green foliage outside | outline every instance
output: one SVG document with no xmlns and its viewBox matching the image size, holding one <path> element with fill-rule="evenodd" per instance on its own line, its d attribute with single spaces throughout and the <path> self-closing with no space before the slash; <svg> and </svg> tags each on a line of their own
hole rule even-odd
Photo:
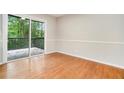
<svg viewBox="0 0 124 93">
<path fill-rule="evenodd" d="M 17 17 L 9 15 L 8 18 L 8 42 L 9 40 L 8 45 L 8 49 L 10 50 L 15 49 L 28 48 L 29 46 L 29 27 L 30 23 L 29 19 L 22 19 L 19 17 Z M 31 39 L 32 41 L 31 46 L 33 47 L 37 47 L 43 49 L 44 49 L 44 38 L 43 23 L 41 22 L 32 20 L 31 23 Z"/>
</svg>

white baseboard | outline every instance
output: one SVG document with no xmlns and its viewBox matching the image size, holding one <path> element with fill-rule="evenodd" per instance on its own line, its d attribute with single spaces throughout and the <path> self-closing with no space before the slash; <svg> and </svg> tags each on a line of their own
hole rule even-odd
<svg viewBox="0 0 124 93">
<path fill-rule="evenodd" d="M 62 53 L 73 56 L 81 58 L 88 60 L 89 60 L 100 63 L 112 66 L 117 67 L 123 69 L 124 69 L 124 66 L 116 65 L 117 64 L 112 64 L 108 62 L 104 62 L 99 60 L 94 59 L 82 56 L 76 55 L 69 53 L 61 51 L 49 51 L 51 52 L 47 52 L 44 54 L 48 54 L 57 52 Z M 4 64 L 6 63 L 0 63 L 0 65 Z"/>
<path fill-rule="evenodd" d="M 0 65 L 2 65 L 6 63 L 2 63 L 1 61 Z"/>
<path fill-rule="evenodd" d="M 100 63 L 108 65 L 119 68 L 124 69 L 124 66 L 116 65 L 117 64 L 112 64 L 108 62 L 105 62 L 98 60 L 86 57 L 73 54 L 61 51 L 57 51 L 55 52 L 63 53 L 68 55 L 77 57 L 88 60 Z"/>
<path fill-rule="evenodd" d="M 50 52 L 45 52 L 45 54 L 55 53 L 57 51 L 48 51 Z"/>
</svg>

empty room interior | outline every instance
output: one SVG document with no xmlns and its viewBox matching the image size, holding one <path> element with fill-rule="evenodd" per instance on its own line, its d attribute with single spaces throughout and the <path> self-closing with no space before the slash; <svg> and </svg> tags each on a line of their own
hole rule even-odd
<svg viewBox="0 0 124 93">
<path fill-rule="evenodd" d="M 124 22 L 124 14 L 0 14 L 0 79 L 124 79 Z"/>
</svg>

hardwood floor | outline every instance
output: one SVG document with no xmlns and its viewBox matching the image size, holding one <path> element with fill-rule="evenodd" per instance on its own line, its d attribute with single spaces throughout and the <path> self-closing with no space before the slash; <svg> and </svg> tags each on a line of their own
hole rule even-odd
<svg viewBox="0 0 124 93">
<path fill-rule="evenodd" d="M 9 78 L 16 79 L 52 79 L 124 79 L 124 69 L 121 69 L 114 67 L 102 64 L 96 62 L 90 61 L 83 59 L 59 53 L 52 53 L 47 55 L 34 57 L 29 59 L 24 59 L 13 62 L 6 64 L 0 65 L 0 78 L 3 79 Z"/>
</svg>

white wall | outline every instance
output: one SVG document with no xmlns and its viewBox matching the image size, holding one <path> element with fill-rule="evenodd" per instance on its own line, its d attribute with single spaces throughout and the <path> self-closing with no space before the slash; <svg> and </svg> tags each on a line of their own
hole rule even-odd
<svg viewBox="0 0 124 93">
<path fill-rule="evenodd" d="M 8 23 L 7 15 L 5 14 L 1 15 L 0 16 L 0 63 L 3 63 L 7 61 L 7 54 L 6 56 L 7 50 L 7 45 L 6 47 L 7 41 L 7 36 L 6 38 L 7 34 L 7 29 L 8 29 L 7 25 L 8 27 L 7 21 Z"/>
<path fill-rule="evenodd" d="M 52 16 L 43 14 L 41 15 L 42 14 L 38 15 L 34 14 L 36 15 L 31 15 L 47 21 L 47 24 L 46 31 L 47 29 L 46 34 L 45 40 L 46 38 L 46 45 L 45 43 L 46 47 L 46 51 L 44 52 L 48 53 L 55 52 L 55 41 L 56 27 L 56 18 Z"/>
<path fill-rule="evenodd" d="M 1 39 L 2 35 L 1 36 L 2 28 L 2 15 L 0 13 L 0 64 L 2 61 L 2 52 L 1 54 L 2 48 L 2 43 L 1 45 L 2 41 L 2 37 Z"/>
<path fill-rule="evenodd" d="M 56 45 L 56 50 L 62 52 L 73 55 L 78 56 L 84 58 L 92 59 L 101 62 L 118 66 L 123 67 L 124 67 L 124 26 L 124 15 L 93 15 L 89 14 L 91 15 L 67 15 L 57 18 L 57 22 Z"/>
</svg>

